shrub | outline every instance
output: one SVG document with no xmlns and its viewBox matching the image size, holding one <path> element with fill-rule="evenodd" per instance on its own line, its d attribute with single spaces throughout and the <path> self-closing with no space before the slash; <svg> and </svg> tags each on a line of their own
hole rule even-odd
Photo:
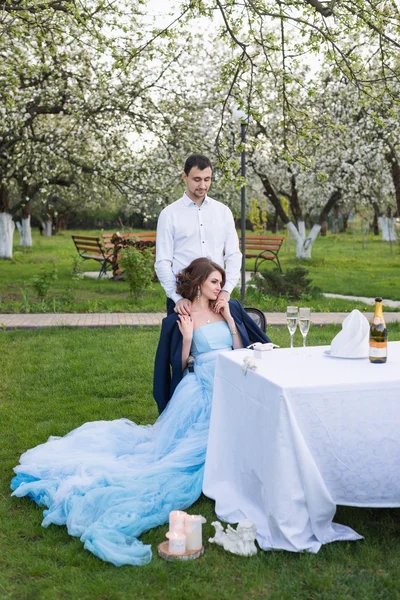
<svg viewBox="0 0 400 600">
<path fill-rule="evenodd" d="M 261 200 L 261 209 L 256 199 L 251 199 L 251 205 L 249 215 L 249 219 L 252 224 L 252 228 L 255 235 L 260 235 L 264 234 L 267 224 L 266 200 Z"/>
<path fill-rule="evenodd" d="M 72 278 L 75 279 L 79 279 L 83 278 L 83 262 L 80 256 L 73 256 L 72 259 Z"/>
<path fill-rule="evenodd" d="M 31 282 L 34 289 L 38 297 L 42 299 L 46 297 L 53 282 L 57 281 L 57 267 L 53 264 L 51 268 L 44 267 L 41 269 L 40 274 L 32 278 Z"/>
<path fill-rule="evenodd" d="M 286 270 L 286 273 L 281 273 L 279 269 L 269 270 L 265 270 L 260 273 L 261 277 L 257 275 L 253 277 L 252 282 L 262 293 L 272 296 L 284 296 L 290 299 L 297 299 L 305 295 L 315 296 L 321 293 L 320 287 L 312 286 L 312 280 L 307 277 L 308 273 L 307 269 L 300 267 Z"/>
<path fill-rule="evenodd" d="M 119 262 L 124 272 L 124 277 L 129 284 L 130 292 L 135 298 L 141 295 L 151 284 L 154 272 L 153 267 L 154 257 L 152 251 L 148 248 L 140 250 L 132 246 L 130 246 L 121 250 L 121 257 Z"/>
</svg>

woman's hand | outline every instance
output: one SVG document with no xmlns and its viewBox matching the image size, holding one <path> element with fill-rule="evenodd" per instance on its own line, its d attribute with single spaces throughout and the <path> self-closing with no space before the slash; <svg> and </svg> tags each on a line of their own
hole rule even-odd
<svg viewBox="0 0 400 600">
<path fill-rule="evenodd" d="M 182 346 L 182 371 L 185 370 L 190 352 L 193 336 L 193 321 L 190 315 L 179 314 L 177 323 L 181 334 L 183 339 Z"/>
<path fill-rule="evenodd" d="M 216 300 L 214 307 L 214 312 L 218 314 L 219 313 L 222 315 L 225 320 L 229 323 L 229 321 L 233 321 L 233 319 L 230 312 L 229 302 L 228 301 L 225 297 L 221 296 Z"/>
<path fill-rule="evenodd" d="M 218 297 L 217 301 L 215 302 L 214 311 L 221 314 L 225 320 L 227 324 L 232 335 L 232 349 L 238 349 L 243 347 L 243 346 L 240 334 L 237 329 L 236 324 L 231 314 L 230 309 L 229 303 L 227 299 L 223 297 Z"/>
<path fill-rule="evenodd" d="M 184 340 L 189 340 L 191 341 L 193 337 L 193 323 L 192 318 L 188 315 L 184 315 L 180 314 L 177 322 L 180 331 Z"/>
</svg>

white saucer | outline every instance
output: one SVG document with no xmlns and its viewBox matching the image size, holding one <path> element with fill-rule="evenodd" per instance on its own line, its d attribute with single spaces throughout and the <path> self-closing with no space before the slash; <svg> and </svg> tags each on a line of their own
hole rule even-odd
<svg viewBox="0 0 400 600">
<path fill-rule="evenodd" d="M 345 359 L 354 360 L 354 359 L 358 360 L 362 359 L 366 359 L 369 357 L 367 356 L 355 356 L 349 357 L 339 356 L 331 354 L 331 350 L 324 350 L 324 354 L 332 358 Z"/>
</svg>

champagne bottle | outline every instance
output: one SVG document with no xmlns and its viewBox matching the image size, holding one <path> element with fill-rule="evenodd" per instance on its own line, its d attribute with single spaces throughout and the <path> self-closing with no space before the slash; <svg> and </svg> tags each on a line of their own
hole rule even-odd
<svg viewBox="0 0 400 600">
<path fill-rule="evenodd" d="M 387 330 L 382 309 L 382 298 L 375 298 L 375 309 L 374 314 L 370 328 L 369 347 L 369 356 L 370 362 L 378 364 L 381 363 L 385 363 L 387 359 Z"/>
</svg>

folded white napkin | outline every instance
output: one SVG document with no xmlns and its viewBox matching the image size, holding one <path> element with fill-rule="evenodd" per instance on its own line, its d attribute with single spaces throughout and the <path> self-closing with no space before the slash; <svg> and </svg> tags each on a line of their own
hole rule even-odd
<svg viewBox="0 0 400 600">
<path fill-rule="evenodd" d="M 331 343 L 330 355 L 345 358 L 356 358 L 367 357 L 369 352 L 369 333 L 370 327 L 367 319 L 360 311 L 355 309 L 345 319 L 342 324 L 342 331 L 337 334 Z"/>
</svg>

